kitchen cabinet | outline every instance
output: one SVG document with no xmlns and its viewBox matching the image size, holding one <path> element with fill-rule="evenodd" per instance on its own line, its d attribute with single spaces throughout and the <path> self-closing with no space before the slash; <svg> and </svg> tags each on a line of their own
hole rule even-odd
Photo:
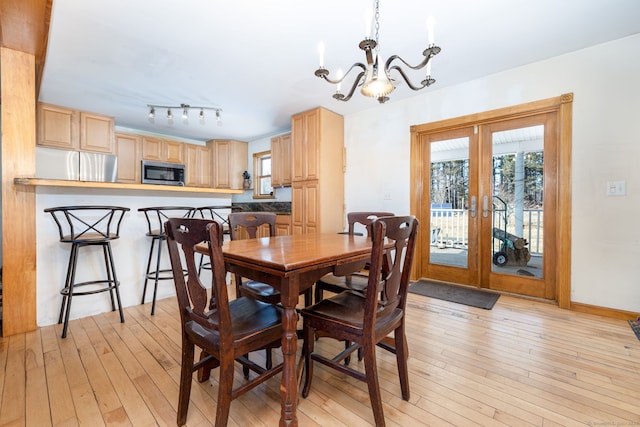
<svg viewBox="0 0 640 427">
<path fill-rule="evenodd" d="M 292 167 L 291 162 L 291 133 L 286 133 L 288 134 L 278 136 L 271 139 L 271 149 L 272 165 L 271 182 L 273 187 L 291 186 Z"/>
<path fill-rule="evenodd" d="M 175 141 L 165 140 L 159 138 L 144 136 L 142 139 L 142 159 L 147 160 L 151 160 L 174 163 L 184 164 L 184 143 Z"/>
<path fill-rule="evenodd" d="M 118 160 L 118 182 L 138 184 L 141 183 L 141 136 L 121 133 L 115 133 L 115 139 L 116 153 Z"/>
<path fill-rule="evenodd" d="M 79 146 L 78 112 L 62 107 L 39 103 L 37 109 L 37 118 L 38 132 L 37 145 L 55 148 L 60 148 L 72 150 L 77 150 Z"/>
<path fill-rule="evenodd" d="M 182 142 L 167 140 L 163 140 L 162 145 L 163 154 L 165 162 L 184 164 L 185 162 L 185 158 L 184 154 L 185 148 L 185 144 Z"/>
<path fill-rule="evenodd" d="M 292 119 L 292 209 L 291 228 L 293 234 L 340 232 L 344 230 L 344 143 L 344 117 L 323 108 L 316 109 L 294 115 Z"/>
<path fill-rule="evenodd" d="M 212 187 L 212 163 L 211 148 L 208 146 L 203 146 L 192 144 L 185 144 L 186 186 L 205 187 Z"/>
<path fill-rule="evenodd" d="M 108 116 L 87 112 L 74 110 L 64 107 L 39 102 L 37 109 L 37 145 L 41 146 L 64 149 L 107 153 L 112 155 L 115 151 L 114 144 L 114 119 Z"/>
<path fill-rule="evenodd" d="M 221 189 L 243 189 L 243 180 L 242 173 L 248 169 L 248 144 L 244 142 L 232 140 L 211 140 L 207 143 L 212 147 L 214 163 L 213 178 L 213 187 Z"/>
<path fill-rule="evenodd" d="M 80 112 L 80 150 L 85 151 L 98 152 L 114 154 L 114 118 L 86 112 Z"/>
<path fill-rule="evenodd" d="M 291 215 L 287 214 L 277 214 L 276 219 L 276 236 L 288 235 L 292 234 L 291 233 Z"/>
</svg>

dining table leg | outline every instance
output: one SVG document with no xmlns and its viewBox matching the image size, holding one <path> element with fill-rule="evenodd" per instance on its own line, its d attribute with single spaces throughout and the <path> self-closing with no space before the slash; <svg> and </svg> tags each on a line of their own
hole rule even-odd
<svg viewBox="0 0 640 427">
<path fill-rule="evenodd" d="M 283 278 L 283 283 L 281 287 L 281 300 L 284 310 L 282 319 L 283 326 L 282 348 L 284 367 L 283 365 L 281 388 L 281 411 L 280 426 L 294 427 L 298 426 L 297 413 L 297 406 L 298 384 L 296 372 L 297 334 L 297 319 L 296 306 L 298 302 L 298 298 L 300 285 L 300 278 L 296 276 Z M 285 281 L 289 281 L 288 285 Z"/>
</svg>

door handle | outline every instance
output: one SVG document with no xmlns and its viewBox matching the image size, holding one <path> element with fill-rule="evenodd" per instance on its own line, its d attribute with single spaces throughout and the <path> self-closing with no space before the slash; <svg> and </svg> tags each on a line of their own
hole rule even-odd
<svg viewBox="0 0 640 427">
<path fill-rule="evenodd" d="M 487 218 L 489 214 L 488 201 L 488 196 L 484 195 L 486 196 L 483 196 L 483 217 Z"/>
<path fill-rule="evenodd" d="M 475 218 L 476 216 L 476 208 L 477 210 L 476 201 L 476 196 L 472 196 L 471 199 L 470 214 L 472 218 Z"/>
</svg>

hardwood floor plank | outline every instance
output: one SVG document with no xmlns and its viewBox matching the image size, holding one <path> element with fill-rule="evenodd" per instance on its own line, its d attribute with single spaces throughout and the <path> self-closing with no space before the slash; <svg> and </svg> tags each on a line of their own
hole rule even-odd
<svg viewBox="0 0 640 427">
<path fill-rule="evenodd" d="M 2 402 L 0 405 L 0 425 L 9 424 L 24 419 L 26 402 L 25 397 L 26 392 L 25 369 L 25 334 L 21 334 L 10 337 L 7 351 L 6 364 L 4 372 L 4 385 L 2 397 Z"/>
<path fill-rule="evenodd" d="M 51 426 L 51 421 L 49 397 L 47 393 L 45 364 L 44 358 L 41 334 L 41 330 L 40 329 L 25 334 L 26 342 L 25 366 L 26 372 L 26 390 L 25 415 L 26 425 L 41 426 Z"/>
<path fill-rule="evenodd" d="M 411 400 L 402 401 L 394 355 L 378 349 L 378 370 L 387 426 L 548 426 L 629 425 L 640 423 L 640 343 L 625 321 L 562 310 L 548 303 L 502 295 L 492 310 L 485 310 L 409 294 L 407 322 Z M 127 425 L 136 426 L 175 425 L 181 351 L 179 315 L 175 298 L 158 299 L 155 316 L 150 316 L 150 304 L 125 308 L 125 323 L 120 323 L 117 311 L 71 321 L 68 338 L 60 339 L 61 325 L 48 326 L 29 333 L 0 339 L 0 425 Z M 316 363 L 310 397 L 298 401 L 298 417 L 300 426 L 373 426 L 373 417 L 365 384 Z M 275 377 L 232 402 L 229 427 L 262 427 L 278 424 L 280 409 L 280 376 Z M 212 426 L 217 400 L 217 370 L 208 382 L 193 381 L 187 426 Z M 338 351 L 343 344 L 324 337 L 316 342 L 317 349 L 328 353 Z M 250 356 L 259 363 L 264 362 L 264 352 L 258 352 Z M 236 381 L 244 381 L 240 367 L 236 368 Z M 274 350 L 274 362 L 282 359 L 280 351 Z"/>
<path fill-rule="evenodd" d="M 60 349 L 57 345 L 57 337 L 60 332 L 53 326 L 49 326 L 41 329 L 43 340 L 43 344 L 48 341 L 47 350 L 44 355 L 45 367 L 52 425 L 57 426 L 66 423 L 73 426 L 73 421 L 77 419 L 70 387 L 67 377 L 64 361 Z M 52 337 L 56 342 L 56 346 L 52 346 Z"/>
</svg>

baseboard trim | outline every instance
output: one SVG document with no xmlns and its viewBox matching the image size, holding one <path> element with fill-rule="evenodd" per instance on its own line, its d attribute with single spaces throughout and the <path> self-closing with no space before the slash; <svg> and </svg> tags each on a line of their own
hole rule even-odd
<svg viewBox="0 0 640 427">
<path fill-rule="evenodd" d="M 572 302 L 570 304 L 570 310 L 583 313 L 598 315 L 606 317 L 618 319 L 622 320 L 637 319 L 640 313 L 636 313 L 627 311 L 604 307 L 580 303 Z"/>
</svg>

